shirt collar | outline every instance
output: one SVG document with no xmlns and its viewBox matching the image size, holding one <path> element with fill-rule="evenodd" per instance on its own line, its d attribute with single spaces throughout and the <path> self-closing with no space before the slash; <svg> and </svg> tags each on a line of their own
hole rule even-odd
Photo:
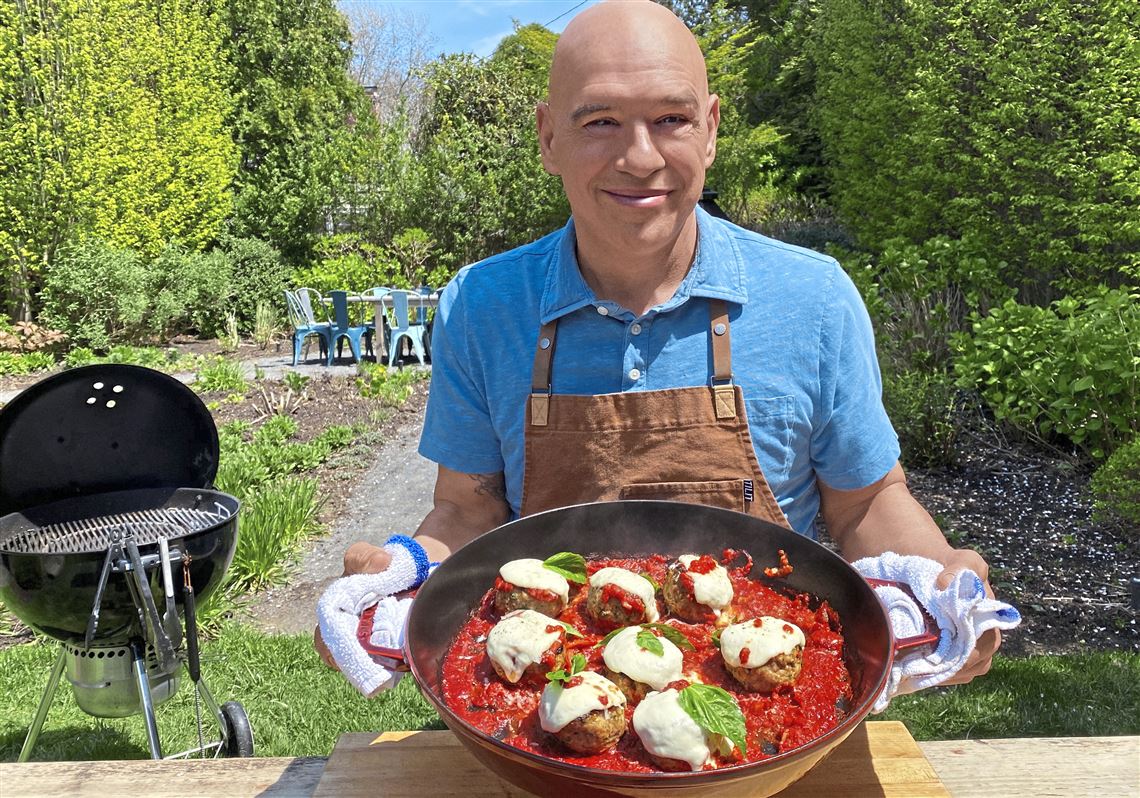
<svg viewBox="0 0 1140 798">
<path fill-rule="evenodd" d="M 698 244 L 695 262 L 672 298 L 656 308 L 656 312 L 664 312 L 679 306 L 693 296 L 721 299 L 743 305 L 748 299 L 744 281 L 742 259 L 728 227 L 698 206 L 695 211 L 698 225 Z M 540 306 L 541 320 L 543 324 L 586 306 L 599 304 L 598 298 L 582 277 L 576 256 L 574 221 L 571 217 L 562 231 L 560 242 L 549 270 Z"/>
</svg>

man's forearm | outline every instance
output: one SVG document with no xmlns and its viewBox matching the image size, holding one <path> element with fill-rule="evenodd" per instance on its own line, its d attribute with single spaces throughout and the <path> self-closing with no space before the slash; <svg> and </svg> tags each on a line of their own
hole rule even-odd
<svg viewBox="0 0 1140 798">
<path fill-rule="evenodd" d="M 911 495 L 903 481 L 888 486 L 869 500 L 864 508 L 854 510 L 828 521 L 830 533 L 846 559 L 853 561 L 866 556 L 876 556 L 886 551 L 893 551 L 900 554 L 918 555 L 943 562 L 953 549 L 929 514 Z"/>
</svg>

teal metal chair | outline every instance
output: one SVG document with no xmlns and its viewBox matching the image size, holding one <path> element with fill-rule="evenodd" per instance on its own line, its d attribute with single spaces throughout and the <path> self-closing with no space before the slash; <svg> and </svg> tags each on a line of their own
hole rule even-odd
<svg viewBox="0 0 1140 798">
<path fill-rule="evenodd" d="M 413 292 L 404 290 L 392 290 L 390 294 L 392 301 L 391 314 L 389 318 L 390 328 L 388 336 L 388 365 L 392 368 L 400 358 L 400 346 L 404 339 L 408 339 L 414 354 L 421 364 L 426 364 L 427 354 L 425 346 L 425 334 L 428 329 L 427 324 L 417 323 L 415 317 L 411 313 L 412 303 L 419 300 L 419 295 Z"/>
<path fill-rule="evenodd" d="M 375 336 L 380 336 L 381 343 L 386 342 L 389 328 L 386 312 L 381 308 L 376 312 L 378 306 L 368 303 L 361 303 L 362 307 L 367 309 L 366 318 L 362 321 L 368 331 L 365 336 L 365 345 L 367 354 L 377 357 L 373 347 L 373 340 Z M 387 287 L 376 286 L 361 292 L 361 296 L 370 297 L 381 299 L 391 293 L 392 289 Z M 382 328 L 377 331 L 375 322 L 378 317 L 381 322 Z"/>
<path fill-rule="evenodd" d="M 311 336 L 318 336 L 319 342 L 321 359 L 325 359 L 332 347 L 331 326 L 327 321 L 323 322 L 316 320 L 307 298 L 303 301 L 296 291 L 284 290 L 287 305 L 289 319 L 293 329 L 293 358 L 292 365 L 296 367 L 301 359 L 302 349 L 307 339 Z"/>
<path fill-rule="evenodd" d="M 353 325 L 350 320 L 347 299 L 347 292 L 342 290 L 330 292 L 333 314 L 332 339 L 336 344 L 336 357 L 340 356 L 342 352 L 344 339 L 348 340 L 354 361 L 358 364 L 361 360 L 362 340 L 368 332 L 368 328 L 363 325 Z M 334 359 L 331 345 L 328 360 L 328 365 L 333 365 Z"/>
</svg>

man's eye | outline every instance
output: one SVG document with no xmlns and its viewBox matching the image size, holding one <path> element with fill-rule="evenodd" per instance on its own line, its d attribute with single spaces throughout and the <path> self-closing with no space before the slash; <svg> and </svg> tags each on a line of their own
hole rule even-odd
<svg viewBox="0 0 1140 798">
<path fill-rule="evenodd" d="M 660 119 L 659 122 L 664 124 L 671 125 L 683 124 L 689 121 L 687 117 L 680 115 L 669 115 Z"/>
<path fill-rule="evenodd" d="M 616 124 L 612 119 L 597 119 L 588 121 L 585 126 L 588 127 L 603 127 L 612 126 Z"/>
</svg>

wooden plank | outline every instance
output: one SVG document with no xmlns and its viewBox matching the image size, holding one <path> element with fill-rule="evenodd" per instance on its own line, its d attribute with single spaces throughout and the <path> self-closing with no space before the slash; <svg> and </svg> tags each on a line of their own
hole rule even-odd
<svg viewBox="0 0 1140 798">
<path fill-rule="evenodd" d="M 323 757 L 295 758 L 268 758 L 197 760 L 150 760 L 10 763 L 0 764 L 0 795 L 4 798 L 92 798 L 96 796 L 146 796 L 150 798 L 233 798 L 237 796 L 264 796 L 270 798 L 311 798 L 319 781 L 326 761 Z"/>
<path fill-rule="evenodd" d="M 1091 738 L 1001 739 L 926 742 L 918 744 L 954 797 L 989 798 L 1015 796 L 1019 798 L 1049 798 L 1055 796 L 1070 798 L 1137 798 L 1140 794 L 1140 736 Z"/>
<path fill-rule="evenodd" d="M 315 792 L 315 798 L 349 798 L 382 795 L 386 798 L 418 798 L 422 795 L 521 798 L 532 795 L 504 781 L 482 766 L 449 731 L 376 734 L 345 734 L 338 740 Z M 779 795 L 783 798 L 814 798 L 875 795 L 887 798 L 950 798 L 937 775 L 903 724 L 896 722 L 864 723 L 820 765 Z"/>
</svg>

